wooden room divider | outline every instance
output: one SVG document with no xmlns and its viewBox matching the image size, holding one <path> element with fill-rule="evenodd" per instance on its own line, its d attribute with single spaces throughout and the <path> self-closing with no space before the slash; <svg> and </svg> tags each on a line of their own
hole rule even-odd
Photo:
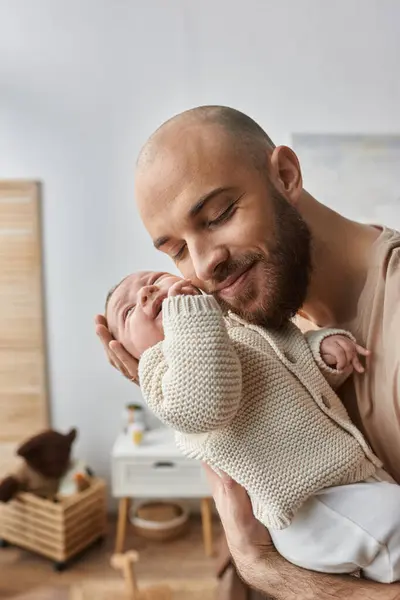
<svg viewBox="0 0 400 600">
<path fill-rule="evenodd" d="M 16 463 L 14 453 L 18 443 L 46 427 L 49 421 L 47 394 L 46 359 L 44 321 L 44 301 L 42 267 L 42 247 L 40 219 L 40 184 L 30 181 L 0 181 L 0 479 Z"/>
</svg>

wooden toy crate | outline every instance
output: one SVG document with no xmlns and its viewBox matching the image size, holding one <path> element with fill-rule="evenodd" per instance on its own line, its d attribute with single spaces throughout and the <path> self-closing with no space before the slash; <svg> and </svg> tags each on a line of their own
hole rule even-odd
<svg viewBox="0 0 400 600">
<path fill-rule="evenodd" d="M 84 491 L 65 498 L 58 502 L 53 502 L 28 493 L 21 493 L 8 504 L 0 505 L 0 537 L 4 543 L 17 546 L 42 555 L 55 561 L 56 567 L 61 570 L 66 562 L 104 536 L 106 529 L 106 490 L 105 483 L 100 479 L 96 478 L 91 481 L 90 487 Z"/>
</svg>

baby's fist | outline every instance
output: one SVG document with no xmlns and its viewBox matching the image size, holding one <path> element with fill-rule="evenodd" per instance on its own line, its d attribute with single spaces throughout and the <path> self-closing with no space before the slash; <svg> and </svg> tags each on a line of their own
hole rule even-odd
<svg viewBox="0 0 400 600">
<path fill-rule="evenodd" d="M 168 297 L 171 297 L 181 295 L 197 295 L 200 293 L 198 289 L 194 286 L 193 286 L 189 280 L 182 279 L 178 281 L 171 286 L 168 291 Z"/>
<path fill-rule="evenodd" d="M 359 359 L 359 355 L 367 357 L 370 353 L 369 351 L 355 343 L 351 339 L 344 335 L 332 335 L 325 338 L 321 344 L 321 355 L 323 360 L 327 365 L 340 371 L 352 371 L 353 369 L 359 373 L 363 373 L 365 370 Z"/>
</svg>

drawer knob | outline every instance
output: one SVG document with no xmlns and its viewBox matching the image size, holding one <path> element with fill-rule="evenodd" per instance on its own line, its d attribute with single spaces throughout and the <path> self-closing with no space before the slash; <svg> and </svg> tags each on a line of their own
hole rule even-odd
<svg viewBox="0 0 400 600">
<path fill-rule="evenodd" d="M 174 463 L 170 462 L 157 462 L 153 464 L 154 468 L 172 468 L 175 466 Z"/>
</svg>

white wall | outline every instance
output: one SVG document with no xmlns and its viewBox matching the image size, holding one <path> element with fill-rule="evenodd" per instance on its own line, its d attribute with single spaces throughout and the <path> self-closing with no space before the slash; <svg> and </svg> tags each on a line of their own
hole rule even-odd
<svg viewBox="0 0 400 600">
<path fill-rule="evenodd" d="M 139 148 L 151 131 L 170 115 L 191 106 L 208 103 L 232 105 L 249 113 L 266 127 L 276 142 L 287 143 L 291 131 L 326 132 L 400 132 L 400 2 L 394 0 L 203 0 L 197 2 L 183 0 L 0 0 L 0 178 L 38 178 L 44 185 L 45 264 L 52 417 L 55 428 L 80 427 L 79 450 L 101 474 L 109 474 L 109 451 L 118 428 L 122 405 L 140 393 L 109 368 L 93 332 L 92 317 L 102 309 L 106 289 L 126 273 L 142 267 L 170 267 L 169 263 L 154 251 L 138 219 L 133 202 L 133 164 Z"/>
</svg>

